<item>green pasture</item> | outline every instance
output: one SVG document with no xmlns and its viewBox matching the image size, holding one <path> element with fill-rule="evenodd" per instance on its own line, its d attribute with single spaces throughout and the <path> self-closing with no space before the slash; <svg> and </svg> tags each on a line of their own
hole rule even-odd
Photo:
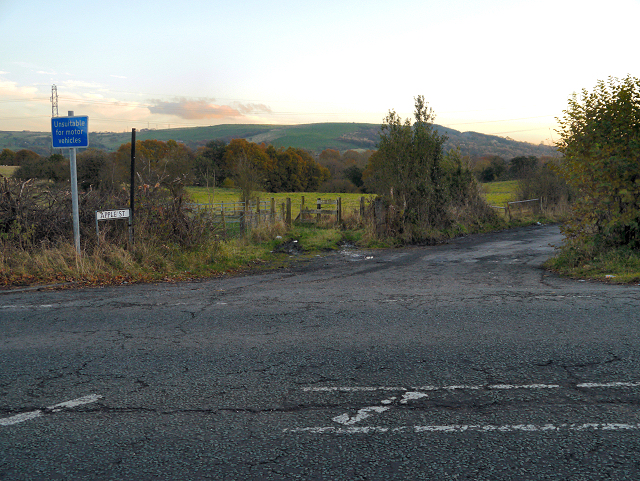
<svg viewBox="0 0 640 481">
<path fill-rule="evenodd" d="M 268 201 L 273 197 L 278 206 L 285 202 L 288 197 L 292 201 L 292 214 L 295 218 L 299 212 L 302 198 L 304 197 L 306 206 L 311 209 L 318 198 L 334 200 L 341 196 L 344 214 L 359 210 L 361 196 L 366 200 L 372 199 L 376 196 L 372 194 L 348 193 L 323 193 L 311 192 L 277 193 L 261 192 L 257 194 L 261 201 Z M 237 202 L 241 196 L 238 189 L 194 187 L 188 187 L 187 191 L 196 203 L 202 203 Z M 487 201 L 491 205 L 503 206 L 506 202 L 515 200 L 517 181 L 482 183 L 482 190 Z"/>
<path fill-rule="evenodd" d="M 318 198 L 329 200 L 336 200 L 339 196 L 342 200 L 343 215 L 347 215 L 353 212 L 359 211 L 360 201 L 360 197 L 365 197 L 365 201 L 376 197 L 371 194 L 302 192 L 288 193 L 278 193 L 260 192 L 257 194 L 261 201 L 269 201 L 274 197 L 277 207 L 286 201 L 287 197 L 291 199 L 292 209 L 292 216 L 295 217 L 299 214 L 302 197 L 305 199 L 305 206 L 308 208 L 314 208 L 315 203 Z M 189 187 L 186 189 L 196 203 L 202 203 L 237 202 L 240 197 L 240 193 L 239 189 L 216 188 L 214 189 L 202 187 Z"/>
<path fill-rule="evenodd" d="M 0 175 L 1 175 L 5 177 L 10 177 L 15 171 L 18 167 L 16 166 L 0 166 Z"/>
<path fill-rule="evenodd" d="M 480 184 L 486 200 L 490 205 L 503 206 L 507 202 L 514 201 L 516 197 L 517 180 L 510 180 L 512 181 L 493 182 Z"/>
</svg>

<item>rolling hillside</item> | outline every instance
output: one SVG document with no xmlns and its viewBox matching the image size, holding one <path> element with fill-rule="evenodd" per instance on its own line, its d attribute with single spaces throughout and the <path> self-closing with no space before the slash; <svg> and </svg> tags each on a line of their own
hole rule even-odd
<svg viewBox="0 0 640 481">
<path fill-rule="evenodd" d="M 137 140 L 155 139 L 165 141 L 171 139 L 182 142 L 194 150 L 211 140 L 218 139 L 228 141 L 234 138 L 243 138 L 256 143 L 264 142 L 279 147 L 292 147 L 301 148 L 317 153 L 328 148 L 344 151 L 350 149 L 375 149 L 379 136 L 380 126 L 376 124 L 350 123 L 318 123 L 301 125 L 257 125 L 235 124 L 177 129 L 150 130 L 144 129 L 137 132 Z M 487 155 L 497 155 L 507 159 L 522 155 L 548 156 L 558 155 L 553 147 L 520 142 L 505 138 L 472 132 L 463 132 L 436 125 L 437 129 L 449 137 L 445 145 L 446 150 L 459 147 L 464 155 L 475 157 Z M 6 148 L 16 151 L 22 149 L 32 150 L 42 155 L 49 155 L 51 148 L 51 138 L 49 132 L 9 131 L 0 131 L 0 150 Z M 110 151 L 116 150 L 121 144 L 131 141 L 131 133 L 109 133 L 95 132 L 90 134 L 90 147 Z"/>
</svg>

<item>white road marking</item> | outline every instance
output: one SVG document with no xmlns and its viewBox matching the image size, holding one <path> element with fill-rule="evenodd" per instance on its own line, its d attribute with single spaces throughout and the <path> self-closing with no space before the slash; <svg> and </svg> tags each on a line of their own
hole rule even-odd
<svg viewBox="0 0 640 481">
<path fill-rule="evenodd" d="M 340 387 L 335 387 L 331 386 L 325 387 L 315 387 L 304 387 L 301 389 L 305 392 L 358 392 L 391 391 L 405 391 L 408 389 L 405 387 L 370 387 L 362 386 L 348 387 L 344 386 Z"/>
<path fill-rule="evenodd" d="M 608 383 L 580 383 L 575 387 L 582 388 L 607 388 L 628 387 L 636 387 L 640 386 L 640 382 L 610 382 Z"/>
<path fill-rule="evenodd" d="M 60 403 L 47 407 L 44 411 L 51 412 L 58 412 L 64 409 L 74 408 L 78 406 L 95 402 L 104 397 L 96 394 L 92 394 L 85 396 L 76 399 Z M 0 426 L 7 426 L 17 424 L 37 418 L 43 415 L 43 410 L 34 411 L 23 413 L 6 418 L 0 418 Z"/>
<path fill-rule="evenodd" d="M 20 414 L 7 418 L 0 418 L 0 426 L 7 426 L 16 424 L 36 418 L 42 415 L 42 411 L 39 410 Z"/>
<path fill-rule="evenodd" d="M 640 424 L 612 423 L 585 423 L 583 424 L 546 424 L 542 425 L 528 424 L 482 425 L 423 425 L 392 427 L 373 426 L 351 427 L 337 427 L 333 426 L 283 429 L 283 433 L 302 434 L 306 433 L 315 434 L 358 434 L 411 433 L 432 433 L 455 434 L 467 432 L 494 433 L 533 432 L 543 433 L 548 432 L 591 431 L 606 431 L 611 432 L 640 430 Z"/>
<path fill-rule="evenodd" d="M 364 392 L 387 391 L 445 391 L 474 390 L 509 390 L 528 389 L 532 390 L 543 389 L 560 389 L 564 387 L 558 384 L 549 384 L 535 383 L 533 384 L 501 384 L 479 385 L 446 385 L 442 386 L 430 385 L 405 387 L 395 386 L 309 386 L 301 388 L 303 392 Z M 586 382 L 576 384 L 575 388 L 613 388 L 640 387 L 640 382 L 616 382 L 594 383 Z"/>
<path fill-rule="evenodd" d="M 40 305 L 0 305 L 0 309 L 43 309 L 55 307 L 53 305 L 47 304 L 42 304 Z"/>
<path fill-rule="evenodd" d="M 408 388 L 384 386 L 333 386 L 317 387 L 313 386 L 301 388 L 305 392 L 351 392 L 404 391 L 399 404 L 407 404 L 411 401 L 421 399 L 429 396 L 424 391 L 442 391 L 475 390 L 516 390 L 520 389 L 531 390 L 560 389 L 562 386 L 558 384 L 549 384 L 536 383 L 532 384 L 503 384 L 481 385 L 454 385 L 438 386 L 430 385 Z M 359 409 L 354 417 L 346 413 L 331 418 L 334 422 L 348 426 L 355 424 L 374 415 L 389 411 L 397 397 L 380 400 L 381 406 L 371 406 Z M 640 382 L 610 382 L 606 383 L 580 383 L 575 385 L 576 388 L 612 388 L 635 387 L 640 386 Z"/>
<path fill-rule="evenodd" d="M 489 389 L 501 390 L 518 389 L 557 389 L 562 386 L 555 384 L 538 384 L 522 385 L 500 384 L 496 385 L 490 385 L 486 387 Z"/>
<path fill-rule="evenodd" d="M 363 408 L 358 411 L 356 415 L 352 417 L 347 413 L 332 418 L 333 421 L 345 425 L 351 425 L 359 422 L 369 417 L 374 413 L 382 413 L 391 409 L 391 404 L 398 398 L 394 396 L 388 399 L 381 400 L 380 403 L 384 406 L 372 406 Z M 402 404 L 406 404 L 411 400 L 416 400 L 421 398 L 428 397 L 428 395 L 424 393 L 410 391 L 404 393 L 400 402 Z"/>
<path fill-rule="evenodd" d="M 92 394 L 83 397 L 68 401 L 57 404 L 49 407 L 46 409 L 55 412 L 59 411 L 65 408 L 73 408 L 81 405 L 96 402 L 104 397 L 100 395 Z"/>
<path fill-rule="evenodd" d="M 344 425 L 351 425 L 359 422 L 369 417 L 374 413 L 381 413 L 390 409 L 390 407 L 386 406 L 373 406 L 360 409 L 354 417 L 351 417 L 347 414 L 343 414 L 332 418 L 333 421 Z"/>
<path fill-rule="evenodd" d="M 428 395 L 424 393 L 411 391 L 412 392 L 406 392 L 403 396 L 400 402 L 402 404 L 406 404 L 411 400 L 416 400 L 421 398 L 428 397 Z"/>
</svg>

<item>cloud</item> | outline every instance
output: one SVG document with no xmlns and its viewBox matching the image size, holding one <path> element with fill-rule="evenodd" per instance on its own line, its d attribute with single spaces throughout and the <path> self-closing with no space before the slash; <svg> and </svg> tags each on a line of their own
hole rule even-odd
<svg viewBox="0 0 640 481">
<path fill-rule="evenodd" d="M 118 75 L 112 74 L 111 73 L 110 77 L 120 79 L 127 79 L 127 77 L 125 76 Z"/>
<path fill-rule="evenodd" d="M 89 90 L 103 89 L 104 87 L 103 85 L 95 82 L 88 82 L 80 80 L 63 80 L 56 85 L 74 90 L 77 89 L 91 89 Z"/>
<path fill-rule="evenodd" d="M 0 80 L 0 97 L 5 96 L 9 96 L 21 98 L 30 98 L 35 96 L 38 92 L 37 87 L 33 86 L 19 86 L 16 82 L 10 81 Z"/>
<path fill-rule="evenodd" d="M 238 109 L 227 105 L 217 105 L 211 102 L 214 99 L 208 100 L 191 100 L 184 98 L 180 98 L 173 102 L 168 102 L 157 100 L 152 100 L 153 105 L 148 110 L 153 114 L 158 114 L 171 115 L 191 120 L 198 119 L 219 119 L 237 117 L 241 117 L 245 114 Z"/>
<path fill-rule="evenodd" d="M 251 103 L 247 104 L 235 103 L 237 109 L 244 114 L 261 113 L 272 113 L 272 109 L 270 107 L 263 104 L 259 104 Z"/>
<path fill-rule="evenodd" d="M 272 113 L 271 107 L 263 104 L 249 103 L 245 104 L 236 102 L 231 105 L 219 105 L 214 103 L 215 99 L 203 99 L 193 100 L 185 98 L 179 98 L 172 102 L 157 100 L 150 100 L 153 104 L 149 109 L 152 114 L 158 114 L 171 115 L 190 120 L 203 119 L 218 119 L 242 117 L 252 114 L 261 113 Z"/>
</svg>

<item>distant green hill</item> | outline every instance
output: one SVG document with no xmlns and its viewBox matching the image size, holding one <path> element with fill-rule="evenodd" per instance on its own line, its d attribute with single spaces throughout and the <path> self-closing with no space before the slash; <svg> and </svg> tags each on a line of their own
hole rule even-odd
<svg viewBox="0 0 640 481">
<path fill-rule="evenodd" d="M 343 151 L 350 149 L 375 149 L 379 138 L 380 125 L 361 123 L 316 123 L 300 125 L 270 125 L 230 124 L 206 127 L 153 130 L 143 129 L 137 132 L 137 140 L 155 139 L 164 141 L 171 140 L 182 142 L 194 150 L 212 140 L 219 139 L 228 141 L 234 138 L 243 138 L 252 142 L 272 144 L 276 147 L 292 147 L 305 149 L 317 153 L 329 148 Z M 445 145 L 446 150 L 459 147 L 464 155 L 476 156 L 495 155 L 508 159 L 522 155 L 547 156 L 558 155 L 553 147 L 520 142 L 505 138 L 472 132 L 460 132 L 456 130 L 436 125 L 437 129 L 449 137 Z M 42 155 L 49 155 L 51 150 L 51 138 L 49 132 L 9 131 L 0 131 L 0 150 L 6 148 L 16 151 L 22 149 L 32 150 Z M 95 132 L 90 134 L 90 147 L 114 152 L 120 145 L 131 141 L 131 133 L 111 133 Z"/>
</svg>

